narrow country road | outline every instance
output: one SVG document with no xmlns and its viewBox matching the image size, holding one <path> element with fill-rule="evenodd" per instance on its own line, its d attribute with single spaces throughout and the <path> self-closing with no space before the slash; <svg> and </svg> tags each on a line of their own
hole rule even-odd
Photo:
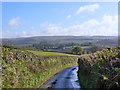
<svg viewBox="0 0 120 90">
<path fill-rule="evenodd" d="M 69 89 L 73 89 L 74 87 L 74 89 L 81 88 L 79 83 L 78 80 L 77 72 L 78 70 L 78 66 L 71 66 L 73 67 L 69 67 L 65 69 L 58 73 L 53 77 L 42 85 L 40 88 L 50 88 L 54 89 L 57 88 L 61 88 L 65 89 L 65 88 Z"/>
</svg>

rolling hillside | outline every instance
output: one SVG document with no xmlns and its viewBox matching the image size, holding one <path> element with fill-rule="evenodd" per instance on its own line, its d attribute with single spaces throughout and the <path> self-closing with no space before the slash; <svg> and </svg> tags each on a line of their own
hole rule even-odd
<svg viewBox="0 0 120 90">
<path fill-rule="evenodd" d="M 115 36 L 37 36 L 39 37 L 34 37 L 18 38 L 2 39 L 2 42 L 0 42 L 4 45 L 5 44 L 12 45 L 24 48 L 24 49 L 28 48 L 27 49 L 37 50 L 48 51 L 57 52 L 64 53 L 68 53 L 70 54 L 72 49 L 74 48 L 72 47 L 79 46 L 83 47 L 86 51 L 86 52 L 90 52 L 88 51 L 89 49 L 90 51 L 91 47 L 96 46 L 100 49 L 108 47 L 113 47 L 118 46 L 118 38 Z"/>
<path fill-rule="evenodd" d="M 2 39 L 3 44 L 4 43 L 8 43 L 16 45 L 20 45 L 33 44 L 41 42 L 56 43 L 62 44 L 62 43 L 66 44 L 64 43 L 76 43 L 81 44 L 85 42 L 93 42 L 95 44 L 101 44 L 102 40 L 103 42 L 107 41 L 109 43 L 106 43 L 106 45 L 110 45 L 111 43 L 115 45 L 117 44 L 117 37 L 115 36 L 38 36 L 36 37 L 28 37 L 24 38 L 26 37 L 16 38 L 11 38 L 7 39 L 7 38 Z"/>
</svg>

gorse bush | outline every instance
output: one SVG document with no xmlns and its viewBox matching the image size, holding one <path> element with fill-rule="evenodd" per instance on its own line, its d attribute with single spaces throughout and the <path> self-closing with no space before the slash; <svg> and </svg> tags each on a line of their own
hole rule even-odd
<svg viewBox="0 0 120 90">
<path fill-rule="evenodd" d="M 61 70 L 67 67 L 77 64 L 77 58 L 79 57 L 73 56 L 42 56 L 36 55 L 30 52 L 24 50 L 12 48 L 6 47 L 0 47 L 2 48 L 2 52 L 0 52 L 2 60 L 2 88 L 33 88 L 37 87 L 41 85 L 48 79 L 53 75 L 60 70 Z"/>
<path fill-rule="evenodd" d="M 78 62 L 79 66 L 79 72 L 78 70 L 79 77 L 81 84 L 83 87 L 84 88 L 98 88 L 105 89 L 120 88 L 120 47 L 115 47 L 117 48 L 112 48 L 104 49 L 100 51 L 95 52 L 95 53 L 83 55 L 79 58 Z"/>
</svg>

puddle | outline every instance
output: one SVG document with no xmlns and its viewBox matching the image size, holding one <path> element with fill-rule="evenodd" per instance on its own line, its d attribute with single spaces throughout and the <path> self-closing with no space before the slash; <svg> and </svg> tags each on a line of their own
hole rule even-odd
<svg viewBox="0 0 120 90">
<path fill-rule="evenodd" d="M 71 79 L 71 77 L 64 77 L 67 79 Z"/>
<path fill-rule="evenodd" d="M 71 69 L 73 70 L 77 69 L 75 68 Z"/>
<path fill-rule="evenodd" d="M 55 81 L 50 84 L 54 85 L 58 82 L 57 81 L 56 79 Z"/>
</svg>

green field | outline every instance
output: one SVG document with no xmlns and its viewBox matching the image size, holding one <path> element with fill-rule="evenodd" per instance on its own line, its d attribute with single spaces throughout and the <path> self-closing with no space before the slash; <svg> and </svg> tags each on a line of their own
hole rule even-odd
<svg viewBox="0 0 120 90">
<path fill-rule="evenodd" d="M 81 46 L 83 49 L 90 48 L 92 46 Z"/>
<path fill-rule="evenodd" d="M 67 54 L 63 53 L 53 52 L 47 52 L 39 51 L 27 50 L 28 52 L 32 52 L 34 54 L 42 56 L 79 56 L 77 55 Z"/>
</svg>

